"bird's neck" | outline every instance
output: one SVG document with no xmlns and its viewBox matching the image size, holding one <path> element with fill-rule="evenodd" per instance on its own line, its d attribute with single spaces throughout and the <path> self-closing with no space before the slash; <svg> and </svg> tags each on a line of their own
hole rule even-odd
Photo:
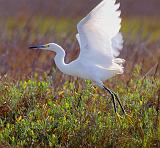
<svg viewBox="0 0 160 148">
<path fill-rule="evenodd" d="M 68 66 L 69 65 L 64 62 L 65 55 L 65 52 L 63 48 L 60 46 L 56 44 L 55 43 L 54 47 L 55 45 L 54 50 L 56 53 L 56 55 L 54 59 L 55 61 L 56 66 L 60 69 L 59 70 L 63 72 L 63 73 L 67 73 L 65 72 L 69 69 L 67 68 Z"/>
</svg>

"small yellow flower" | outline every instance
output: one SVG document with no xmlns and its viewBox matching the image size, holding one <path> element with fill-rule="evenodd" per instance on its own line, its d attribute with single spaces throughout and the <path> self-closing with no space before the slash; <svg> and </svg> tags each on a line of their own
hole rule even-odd
<svg viewBox="0 0 160 148">
<path fill-rule="evenodd" d="M 143 105 L 143 101 L 140 101 L 140 105 Z"/>
<path fill-rule="evenodd" d="M 16 118 L 16 121 L 19 122 L 22 120 L 22 116 L 18 116 L 20 117 Z"/>
</svg>

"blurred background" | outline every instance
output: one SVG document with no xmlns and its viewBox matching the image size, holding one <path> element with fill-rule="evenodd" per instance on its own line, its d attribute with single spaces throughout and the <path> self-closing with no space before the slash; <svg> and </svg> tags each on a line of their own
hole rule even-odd
<svg viewBox="0 0 160 148">
<path fill-rule="evenodd" d="M 79 53 L 79 47 L 75 38 L 76 30 L 76 24 L 92 9 L 102 0 L 46 0 L 48 1 L 40 0 L 0 0 L 0 76 L 7 75 L 14 79 L 20 79 L 29 77 L 36 73 L 43 76 L 44 72 L 48 75 L 56 75 L 61 81 L 61 77 L 69 77 L 61 75 L 54 64 L 53 57 L 54 53 L 33 50 L 29 50 L 28 47 L 33 44 L 38 44 L 51 42 L 55 42 L 61 45 L 65 49 L 67 54 L 66 59 L 66 63 L 76 58 Z M 144 76 L 149 75 L 159 75 L 160 53 L 160 0 L 121 0 L 122 20 L 122 32 L 124 36 L 124 49 L 120 56 L 127 60 L 125 67 L 125 76 L 126 78 L 131 74 L 134 67 L 137 64 L 142 66 L 141 74 Z"/>
<path fill-rule="evenodd" d="M 46 0 L 48 1 L 40 0 L 33 0 L 35 1 L 29 0 L 11 0 L 13 1 L 7 0 L 1 0 L 0 3 L 0 13 L 1 17 L 6 16 L 10 17 L 11 16 L 19 16 L 24 15 L 29 17 L 34 15 L 35 16 L 39 15 L 41 16 L 45 16 L 64 17 L 72 17 L 83 16 L 102 0 Z M 160 1 L 158 0 L 120 0 L 121 4 L 121 8 L 123 12 L 123 16 L 136 16 L 134 15 L 141 16 L 159 16 L 160 14 Z"/>
</svg>

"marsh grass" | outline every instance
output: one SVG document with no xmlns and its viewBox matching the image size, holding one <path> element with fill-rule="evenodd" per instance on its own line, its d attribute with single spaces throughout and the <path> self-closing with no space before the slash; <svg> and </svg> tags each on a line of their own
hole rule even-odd
<svg viewBox="0 0 160 148">
<path fill-rule="evenodd" d="M 15 84 L 3 77 L 0 84 L 1 104 L 3 104 L 0 108 L 1 110 L 0 129 L 0 139 L 2 145 L 15 146 L 46 147 L 50 146 L 63 147 L 74 147 L 75 145 L 83 147 L 100 147 L 98 146 L 107 147 L 113 146 L 120 147 L 129 147 L 133 146 L 142 147 L 158 147 L 159 145 L 160 130 L 159 121 L 159 95 L 160 81 L 158 78 L 148 77 L 144 79 L 138 75 L 141 67 L 137 66 L 134 70 L 132 77 L 127 84 L 125 81 L 118 82 L 118 77 L 109 81 L 113 86 L 113 88 L 119 95 L 127 113 L 131 116 L 132 123 L 127 120 L 127 117 L 123 116 L 120 122 L 117 120 L 112 107 L 110 96 L 106 94 L 98 88 L 93 86 L 90 81 L 86 81 L 83 90 L 81 86 L 76 87 L 75 82 L 70 82 L 66 81 L 63 85 L 56 88 L 53 87 L 48 76 L 43 80 L 39 80 L 36 78 L 29 79 L 25 81 L 20 81 Z M 118 110 L 120 113 L 120 108 Z"/>
</svg>

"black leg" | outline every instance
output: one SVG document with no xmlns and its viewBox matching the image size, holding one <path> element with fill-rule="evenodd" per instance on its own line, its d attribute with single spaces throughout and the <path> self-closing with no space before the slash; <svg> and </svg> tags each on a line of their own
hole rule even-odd
<svg viewBox="0 0 160 148">
<path fill-rule="evenodd" d="M 115 95 L 115 97 L 119 104 L 122 110 L 123 114 L 126 114 L 124 109 L 117 94 L 115 92 L 111 92 Z"/>
<path fill-rule="evenodd" d="M 108 93 L 109 91 L 109 93 L 111 96 L 112 100 L 115 113 L 117 113 L 117 110 L 115 100 L 115 96 L 113 92 L 109 89 L 104 86 L 104 88 Z"/>
<path fill-rule="evenodd" d="M 121 103 L 119 98 L 116 93 L 112 91 L 104 86 L 103 86 L 105 90 L 106 90 L 110 93 L 112 97 L 112 101 L 113 99 L 113 98 L 116 99 L 118 102 L 121 108 L 123 113 L 126 114 L 124 109 Z M 115 103 L 112 104 L 114 104 L 114 108 L 116 108 L 115 104 Z M 115 99 L 114 101 L 112 102 L 115 102 Z M 116 110 L 117 110 L 118 109 L 116 109 Z M 115 110 L 115 112 L 116 112 L 116 111 Z M 113 97 L 113 96 L 114 96 L 114 97 Z"/>
</svg>

